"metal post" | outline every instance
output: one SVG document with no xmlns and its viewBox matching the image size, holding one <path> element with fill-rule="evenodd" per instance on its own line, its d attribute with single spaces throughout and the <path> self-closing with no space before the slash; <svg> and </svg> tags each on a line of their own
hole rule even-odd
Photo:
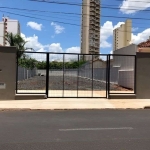
<svg viewBox="0 0 150 150">
<path fill-rule="evenodd" d="M 93 53 L 92 55 L 92 98 L 93 96 Z"/>
<path fill-rule="evenodd" d="M 77 79 L 77 98 L 78 96 L 78 92 L 79 80 L 79 53 L 78 55 L 78 66 Z"/>
<path fill-rule="evenodd" d="M 106 81 L 106 98 L 108 98 L 108 71 L 109 73 L 108 68 L 109 66 L 108 65 L 109 63 L 108 62 L 109 58 L 107 54 L 107 57 L 106 62 L 107 60 L 106 69 L 106 79 L 105 77 Z"/>
<path fill-rule="evenodd" d="M 18 94 L 18 51 L 16 54 L 16 66 L 17 64 L 16 69 L 16 94 Z"/>
<path fill-rule="evenodd" d="M 51 54 L 47 53 L 46 56 L 47 54 L 46 64 L 47 62 L 46 67 L 46 94 L 48 98 L 49 91 L 48 93 L 49 89 L 49 55 Z"/>
<path fill-rule="evenodd" d="M 135 62 L 134 69 L 134 94 L 136 94 L 136 75 L 137 63 L 137 58 L 135 54 L 134 59 L 135 57 L 135 61 L 134 64 Z"/>
<path fill-rule="evenodd" d="M 65 89 L 64 84 L 65 84 L 64 81 L 64 72 L 65 62 L 64 64 L 65 59 L 65 55 L 63 53 L 63 98 L 64 96 L 64 87 Z"/>
<path fill-rule="evenodd" d="M 109 100 L 110 92 L 110 53 L 108 56 L 108 98 Z"/>
</svg>

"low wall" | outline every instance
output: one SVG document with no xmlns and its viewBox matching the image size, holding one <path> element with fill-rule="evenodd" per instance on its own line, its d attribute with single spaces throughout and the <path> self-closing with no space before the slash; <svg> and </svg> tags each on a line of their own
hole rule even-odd
<svg viewBox="0 0 150 150">
<path fill-rule="evenodd" d="M 31 70 L 31 69 L 24 68 L 19 66 L 18 69 L 18 81 L 24 80 L 32 77 L 36 76 L 36 69 Z"/>
<path fill-rule="evenodd" d="M 134 89 L 134 70 L 119 70 L 118 74 L 119 72 L 118 84 L 126 88 L 133 89 Z"/>
<path fill-rule="evenodd" d="M 89 69 L 84 69 L 80 68 L 82 69 L 77 70 L 79 69 L 65 69 L 64 71 L 64 75 L 70 76 L 74 76 L 77 77 L 78 75 L 82 77 L 91 78 L 92 78 L 92 69 L 88 68 Z M 106 81 L 106 68 L 94 68 L 93 71 L 93 79 L 99 80 Z M 110 82 L 117 83 L 118 83 L 118 72 L 119 68 L 117 67 L 112 67 L 114 68 L 110 68 Z M 50 70 L 49 72 L 49 76 L 63 76 L 63 71 L 61 70 Z M 46 70 L 37 70 L 36 72 L 37 76 L 38 74 L 45 75 L 46 75 Z"/>
</svg>

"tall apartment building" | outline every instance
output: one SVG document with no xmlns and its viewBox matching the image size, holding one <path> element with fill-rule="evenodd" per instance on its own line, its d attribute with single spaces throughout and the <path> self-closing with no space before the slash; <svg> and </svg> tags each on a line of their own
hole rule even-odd
<svg viewBox="0 0 150 150">
<path fill-rule="evenodd" d="M 127 46 L 130 45 L 132 33 L 132 20 L 126 20 L 124 24 L 123 24 L 119 27 L 114 30 L 113 31 L 113 51 L 114 51 L 116 50 Z"/>
<path fill-rule="evenodd" d="M 10 19 L 7 17 L 3 17 L 1 22 L 0 23 L 0 45 L 7 46 L 9 45 L 7 41 L 6 40 L 5 36 L 8 32 L 12 33 L 11 32 L 14 34 L 20 34 L 20 24 L 18 20 L 14 20 Z"/>
<path fill-rule="evenodd" d="M 81 54 L 99 54 L 100 48 L 100 0 L 82 0 L 82 18 L 81 35 Z"/>
</svg>

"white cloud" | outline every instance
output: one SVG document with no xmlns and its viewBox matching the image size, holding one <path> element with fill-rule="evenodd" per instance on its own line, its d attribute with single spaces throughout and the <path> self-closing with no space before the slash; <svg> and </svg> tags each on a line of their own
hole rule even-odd
<svg viewBox="0 0 150 150">
<path fill-rule="evenodd" d="M 135 13 L 139 11 L 144 10 L 150 7 L 150 1 L 148 0 L 135 0 L 137 1 L 129 0 L 124 0 L 120 6 L 120 11 L 125 14 L 130 14 Z"/>
<path fill-rule="evenodd" d="M 111 44 L 107 42 L 107 41 L 110 36 L 112 36 L 113 32 L 113 26 L 112 22 L 108 21 L 104 23 L 102 27 L 101 25 L 100 38 L 100 47 L 104 48 L 111 47 Z"/>
<path fill-rule="evenodd" d="M 66 52 L 67 53 L 80 53 L 80 47 L 73 47 L 66 49 L 65 53 Z M 76 60 L 78 60 L 78 55 L 74 54 L 76 55 L 65 55 L 65 61 Z"/>
<path fill-rule="evenodd" d="M 59 34 L 63 32 L 64 32 L 65 28 L 64 27 L 57 24 L 53 22 L 52 21 L 51 26 L 53 26 L 55 30 L 55 34 Z"/>
<path fill-rule="evenodd" d="M 27 25 L 28 26 L 35 30 L 41 31 L 42 30 L 42 26 L 44 25 L 40 24 L 39 24 L 35 22 L 28 22 Z"/>
<path fill-rule="evenodd" d="M 114 30 L 115 29 L 119 27 L 123 24 L 126 24 L 123 22 L 118 22 L 117 25 L 114 26 Z"/>
<path fill-rule="evenodd" d="M 108 41 L 108 40 L 111 36 L 112 38 L 113 33 L 113 30 L 117 28 L 117 27 L 121 27 L 119 26 L 125 23 L 123 22 L 119 22 L 115 25 L 112 25 L 114 24 L 110 21 L 106 21 L 108 22 L 105 22 L 103 26 L 101 26 L 101 43 L 100 47 L 103 48 L 107 48 L 112 47 L 112 40 L 110 44 Z M 147 40 L 148 38 L 149 40 L 150 32 L 150 28 L 147 29 L 140 33 L 136 34 L 132 34 L 132 41 L 129 43 L 140 44 L 138 43 L 143 42 Z M 138 27 L 134 28 L 133 26 L 132 30 L 133 32 L 138 30 L 139 29 Z"/>
<path fill-rule="evenodd" d="M 62 48 L 60 43 L 53 43 L 45 45 L 41 44 L 38 40 L 38 36 L 34 35 L 29 37 L 26 37 L 22 32 L 21 35 L 24 39 L 26 41 L 28 41 L 25 46 L 25 47 L 32 48 L 35 50 L 33 51 L 40 52 L 48 52 L 61 53 L 80 53 L 80 47 L 72 47 L 65 49 Z M 42 53 L 44 54 L 31 54 L 27 55 L 29 56 L 36 59 L 40 61 L 45 61 L 46 59 L 46 54 Z M 63 55 L 61 54 L 50 54 L 50 61 L 62 61 L 63 59 Z M 65 61 L 73 60 L 77 59 L 77 55 L 68 55 L 66 54 L 65 57 Z"/>
<path fill-rule="evenodd" d="M 64 52 L 69 53 L 80 53 L 80 47 L 72 47 L 70 48 L 69 48 Z"/>
<path fill-rule="evenodd" d="M 100 35 L 101 33 L 100 38 L 100 47 L 103 48 L 108 48 L 112 46 L 112 43 L 111 45 L 112 41 L 110 44 L 107 40 L 109 39 L 109 36 L 110 38 L 113 34 L 113 29 L 117 28 L 118 27 L 125 22 L 119 22 L 115 25 L 113 27 L 113 23 L 110 21 L 106 21 L 103 25 L 102 27 L 101 25 L 101 28 Z"/>
<path fill-rule="evenodd" d="M 149 40 L 150 32 L 150 28 L 147 29 L 140 33 L 136 34 L 132 34 L 132 39 L 131 43 L 138 44 L 147 40 L 148 38 Z"/>
<path fill-rule="evenodd" d="M 42 45 L 38 40 L 38 36 L 34 35 L 30 37 L 26 37 L 22 32 L 21 35 L 24 39 L 26 41 L 27 41 L 26 45 L 25 46 L 29 48 L 33 48 L 36 52 L 37 51 L 43 48 L 43 49 L 49 46 L 47 45 Z"/>
</svg>

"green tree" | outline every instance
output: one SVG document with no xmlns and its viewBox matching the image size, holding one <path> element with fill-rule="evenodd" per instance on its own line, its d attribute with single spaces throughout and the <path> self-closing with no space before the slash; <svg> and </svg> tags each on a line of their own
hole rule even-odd
<svg viewBox="0 0 150 150">
<path fill-rule="evenodd" d="M 24 40 L 20 35 L 20 34 L 7 33 L 6 38 L 6 39 L 8 42 L 10 46 L 15 46 L 18 52 L 18 56 L 19 58 L 25 53 L 23 52 L 29 49 L 34 50 L 31 48 L 27 48 L 26 49 L 25 44 L 28 42 Z"/>
</svg>

